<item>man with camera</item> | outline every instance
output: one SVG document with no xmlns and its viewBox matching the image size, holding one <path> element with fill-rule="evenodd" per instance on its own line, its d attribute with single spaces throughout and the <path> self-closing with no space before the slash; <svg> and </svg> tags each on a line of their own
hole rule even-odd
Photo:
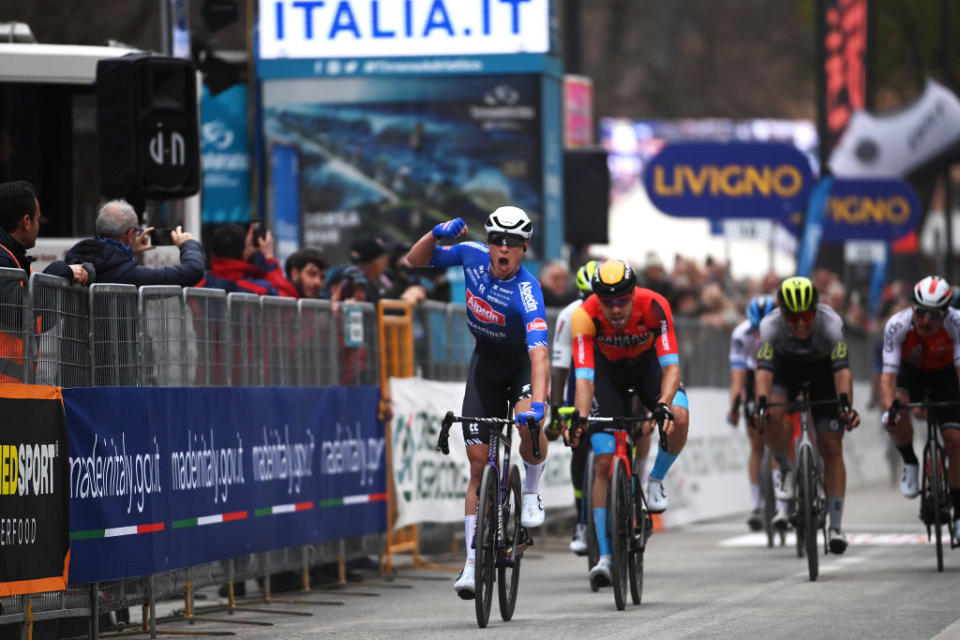
<svg viewBox="0 0 960 640">
<path fill-rule="evenodd" d="M 137 214 L 132 206 L 123 200 L 112 200 L 102 206 L 95 222 L 96 237 L 80 241 L 68 250 L 65 257 L 68 263 L 92 263 L 96 270 L 98 282 L 142 285 L 166 285 L 193 286 L 202 279 L 204 270 L 204 254 L 201 245 L 179 226 L 169 232 L 171 241 L 180 251 L 180 265 L 153 268 L 142 266 L 136 260 L 137 255 L 156 248 L 150 242 L 150 233 L 154 228 L 140 229 Z"/>
<path fill-rule="evenodd" d="M 274 240 L 269 230 L 262 230 L 254 223 L 245 231 L 240 225 L 230 224 L 217 228 L 211 239 L 211 268 L 197 286 L 220 289 L 230 292 L 238 292 L 287 297 L 299 297 L 296 288 L 286 278 L 274 254 Z"/>
</svg>

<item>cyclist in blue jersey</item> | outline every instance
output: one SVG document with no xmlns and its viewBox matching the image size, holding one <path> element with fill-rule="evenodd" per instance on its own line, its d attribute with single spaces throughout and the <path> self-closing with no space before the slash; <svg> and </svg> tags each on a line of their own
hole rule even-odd
<svg viewBox="0 0 960 640">
<path fill-rule="evenodd" d="M 508 405 L 513 406 L 521 442 L 520 451 L 526 471 L 522 494 L 521 525 L 535 528 L 543 523 L 544 513 L 539 487 L 547 450 L 547 440 L 541 428 L 539 432 L 541 458 L 535 459 L 527 421 L 528 415 L 542 424 L 549 382 L 548 331 L 541 288 L 536 278 L 520 265 L 532 234 L 532 222 L 522 209 L 505 205 L 491 213 L 485 223 L 487 244 L 469 241 L 438 247 L 439 239 L 456 239 L 467 233 L 467 224 L 459 218 L 439 224 L 415 243 L 403 260 L 410 267 L 445 267 L 461 265 L 465 274 L 467 323 L 476 340 L 466 384 L 462 415 L 478 417 L 507 417 Z M 466 563 L 454 587 L 462 599 L 474 598 L 474 539 L 479 485 L 488 457 L 489 432 L 486 424 L 463 423 L 463 434 L 470 465 L 470 480 L 466 491 L 465 528 Z"/>
</svg>

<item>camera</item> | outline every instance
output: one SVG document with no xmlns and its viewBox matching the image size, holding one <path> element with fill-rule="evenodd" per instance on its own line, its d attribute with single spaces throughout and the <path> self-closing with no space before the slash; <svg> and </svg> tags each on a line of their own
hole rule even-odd
<svg viewBox="0 0 960 640">
<path fill-rule="evenodd" d="M 172 245 L 173 243 L 171 234 L 172 234 L 173 229 L 169 228 L 155 228 L 149 232 L 151 245 L 158 246 Z"/>
<path fill-rule="evenodd" d="M 260 242 L 266 237 L 267 229 L 265 223 L 261 221 L 258 221 L 253 223 L 253 241 L 256 246 L 259 246 Z"/>
</svg>

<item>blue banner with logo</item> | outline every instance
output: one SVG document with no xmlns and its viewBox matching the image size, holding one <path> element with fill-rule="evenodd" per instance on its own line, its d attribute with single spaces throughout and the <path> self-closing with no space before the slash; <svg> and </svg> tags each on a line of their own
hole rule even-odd
<svg viewBox="0 0 960 640">
<path fill-rule="evenodd" d="M 379 390 L 375 387 L 289 388 L 98 388 L 69 388 L 63 391 L 69 437 L 70 534 L 72 546 L 70 582 L 76 584 L 147 574 L 245 554 L 386 530 L 386 473 L 383 424 L 377 418 Z"/>
<path fill-rule="evenodd" d="M 247 106 L 247 86 L 240 84 L 232 87 L 215 96 L 211 95 L 208 88 L 204 86 L 201 100 L 203 188 L 202 221 L 206 223 L 247 223 L 250 219 L 250 146 L 248 141 Z"/>
<path fill-rule="evenodd" d="M 918 197 L 910 185 L 903 181 L 895 179 L 854 179 L 834 178 L 826 205 L 823 234 L 825 240 L 837 241 L 851 239 L 892 241 L 903 236 L 915 228 L 919 221 L 921 213 L 921 205 Z"/>
<path fill-rule="evenodd" d="M 794 146 L 781 143 L 753 142 L 670 142 L 644 168 L 643 179 L 649 199 L 661 211 L 670 215 L 685 217 L 702 217 L 710 219 L 737 218 L 766 218 L 784 221 L 804 210 L 814 180 L 807 157 Z"/>
</svg>

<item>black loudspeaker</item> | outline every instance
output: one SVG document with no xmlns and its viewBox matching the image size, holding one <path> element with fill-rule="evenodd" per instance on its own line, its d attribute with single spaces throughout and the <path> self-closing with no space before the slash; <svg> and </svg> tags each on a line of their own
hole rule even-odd
<svg viewBox="0 0 960 640">
<path fill-rule="evenodd" d="M 575 246 L 581 247 L 587 244 L 608 244 L 608 214 L 610 198 L 610 175 L 607 163 L 607 152 L 601 149 L 565 150 L 564 161 L 564 180 L 565 242 Z"/>
<path fill-rule="evenodd" d="M 131 54 L 123 57 L 99 61 L 97 65 L 97 133 L 101 189 L 104 196 L 137 199 L 166 200 L 187 197 L 197 193 L 200 186 L 200 159 L 195 67 L 191 61 L 176 58 L 152 56 L 145 54 Z"/>
</svg>

